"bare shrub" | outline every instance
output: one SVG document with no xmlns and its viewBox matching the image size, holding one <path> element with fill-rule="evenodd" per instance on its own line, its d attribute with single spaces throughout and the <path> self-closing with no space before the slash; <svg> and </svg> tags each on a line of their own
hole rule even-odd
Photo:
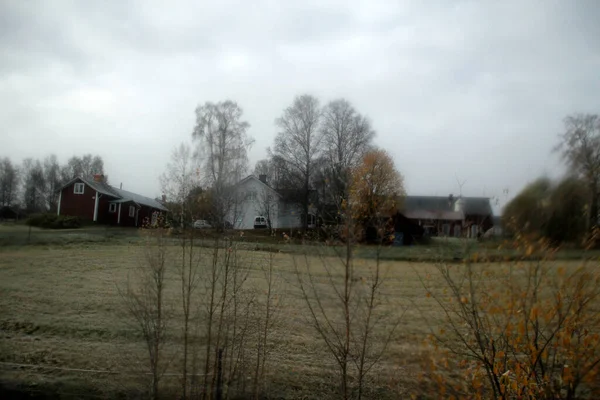
<svg viewBox="0 0 600 400">
<path fill-rule="evenodd" d="M 170 313 L 165 300 L 165 277 L 167 270 L 167 244 L 166 229 L 158 228 L 141 231 L 145 241 L 139 263 L 133 271 L 132 276 L 128 276 L 127 287 L 118 289 L 127 310 L 142 335 L 148 355 L 148 368 L 151 378 L 149 385 L 150 398 L 155 399 L 159 398 L 160 381 L 169 363 L 164 354 L 167 339 L 168 325 Z"/>
<path fill-rule="evenodd" d="M 334 248 L 337 256 L 331 257 L 322 254 L 310 258 L 307 253 L 302 257 L 294 257 L 294 264 L 298 285 L 308 312 L 307 319 L 334 359 L 338 369 L 337 373 L 340 383 L 340 396 L 344 399 L 356 398 L 360 399 L 365 395 L 367 378 L 372 369 L 382 358 L 396 330 L 401 318 L 394 307 L 385 307 L 387 299 L 383 290 L 385 274 L 380 261 L 380 245 L 368 274 L 359 277 L 355 273 L 356 261 L 354 255 L 354 245 L 357 230 L 350 217 L 345 220 L 346 243 L 344 247 Z"/>
<path fill-rule="evenodd" d="M 265 260 L 261 266 L 262 277 L 266 287 L 263 293 L 259 293 L 256 297 L 256 306 L 254 312 L 256 347 L 253 381 L 253 398 L 258 399 L 260 394 L 265 391 L 265 373 L 270 353 L 273 349 L 271 344 L 272 340 L 271 336 L 279 321 L 280 314 L 282 307 L 282 300 L 285 290 L 283 281 L 276 271 L 275 261 L 273 253 L 268 253 Z"/>
<path fill-rule="evenodd" d="M 232 392 L 245 390 L 243 383 L 249 361 L 246 350 L 250 335 L 252 308 L 254 304 L 254 299 L 252 291 L 246 288 L 250 265 L 253 261 L 251 257 L 240 252 L 238 243 L 227 240 L 216 239 L 211 250 L 212 254 L 208 261 L 205 276 L 205 299 L 201 302 L 205 304 L 204 315 L 205 343 L 204 378 L 202 392 L 204 398 L 209 398 L 217 392 L 219 381 L 224 385 L 222 394 L 226 397 Z M 218 354 L 221 354 L 221 377 L 217 374 Z"/>
</svg>

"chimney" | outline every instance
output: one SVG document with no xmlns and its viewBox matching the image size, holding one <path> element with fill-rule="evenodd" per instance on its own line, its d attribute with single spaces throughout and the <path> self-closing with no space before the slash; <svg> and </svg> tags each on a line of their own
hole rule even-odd
<svg viewBox="0 0 600 400">
<path fill-rule="evenodd" d="M 97 182 L 104 182 L 104 175 L 100 174 L 94 174 L 93 177 L 94 181 Z"/>
<path fill-rule="evenodd" d="M 264 183 L 267 184 L 267 175 L 265 174 L 260 174 L 259 176 L 259 180 Z"/>
<path fill-rule="evenodd" d="M 162 202 L 165 203 L 166 201 L 166 195 L 164 194 L 162 194 Z"/>
<path fill-rule="evenodd" d="M 120 189 L 122 189 L 122 183 L 120 183 Z"/>
</svg>

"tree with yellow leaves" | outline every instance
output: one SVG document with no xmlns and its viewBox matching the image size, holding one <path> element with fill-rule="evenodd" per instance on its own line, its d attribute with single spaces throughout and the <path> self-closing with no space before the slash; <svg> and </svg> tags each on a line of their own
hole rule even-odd
<svg viewBox="0 0 600 400">
<path fill-rule="evenodd" d="M 365 154 L 360 164 L 353 171 L 348 205 L 350 216 L 363 228 L 374 226 L 378 227 L 396 211 L 399 202 L 405 194 L 403 177 L 397 169 L 391 156 L 384 149 L 374 149 Z"/>
</svg>

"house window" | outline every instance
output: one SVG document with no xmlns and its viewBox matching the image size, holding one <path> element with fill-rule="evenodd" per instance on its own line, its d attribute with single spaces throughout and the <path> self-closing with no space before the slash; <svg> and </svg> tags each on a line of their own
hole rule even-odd
<svg viewBox="0 0 600 400">
<path fill-rule="evenodd" d="M 479 229 L 478 225 L 472 225 L 471 228 L 471 237 L 473 238 L 477 237 L 479 231 L 478 227 Z"/>
<path fill-rule="evenodd" d="M 129 206 L 129 217 L 134 217 L 135 215 L 135 210 L 136 210 L 134 206 Z"/>
<path fill-rule="evenodd" d="M 152 226 L 156 226 L 157 225 L 158 217 L 158 213 L 153 211 L 151 219 L 151 224 Z"/>
<path fill-rule="evenodd" d="M 85 183 L 75 183 L 74 186 L 74 194 L 84 194 Z"/>
<path fill-rule="evenodd" d="M 117 204 L 115 203 L 110 203 L 109 206 L 109 212 L 111 213 L 115 213 L 117 209 Z"/>
<path fill-rule="evenodd" d="M 246 199 L 253 202 L 256 201 L 256 192 L 252 191 L 248 191 L 246 195 Z"/>
</svg>

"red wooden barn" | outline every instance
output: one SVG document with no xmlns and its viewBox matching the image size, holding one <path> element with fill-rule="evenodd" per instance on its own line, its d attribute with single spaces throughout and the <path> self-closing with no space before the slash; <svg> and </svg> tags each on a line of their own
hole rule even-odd
<svg viewBox="0 0 600 400">
<path fill-rule="evenodd" d="M 94 180 L 79 177 L 72 180 L 59 189 L 59 194 L 57 215 L 77 216 L 84 219 L 104 224 L 139 227 L 146 221 L 154 224 L 161 213 L 166 213 L 167 209 L 157 200 L 114 187 L 106 183 L 103 175 L 94 175 Z"/>
</svg>

